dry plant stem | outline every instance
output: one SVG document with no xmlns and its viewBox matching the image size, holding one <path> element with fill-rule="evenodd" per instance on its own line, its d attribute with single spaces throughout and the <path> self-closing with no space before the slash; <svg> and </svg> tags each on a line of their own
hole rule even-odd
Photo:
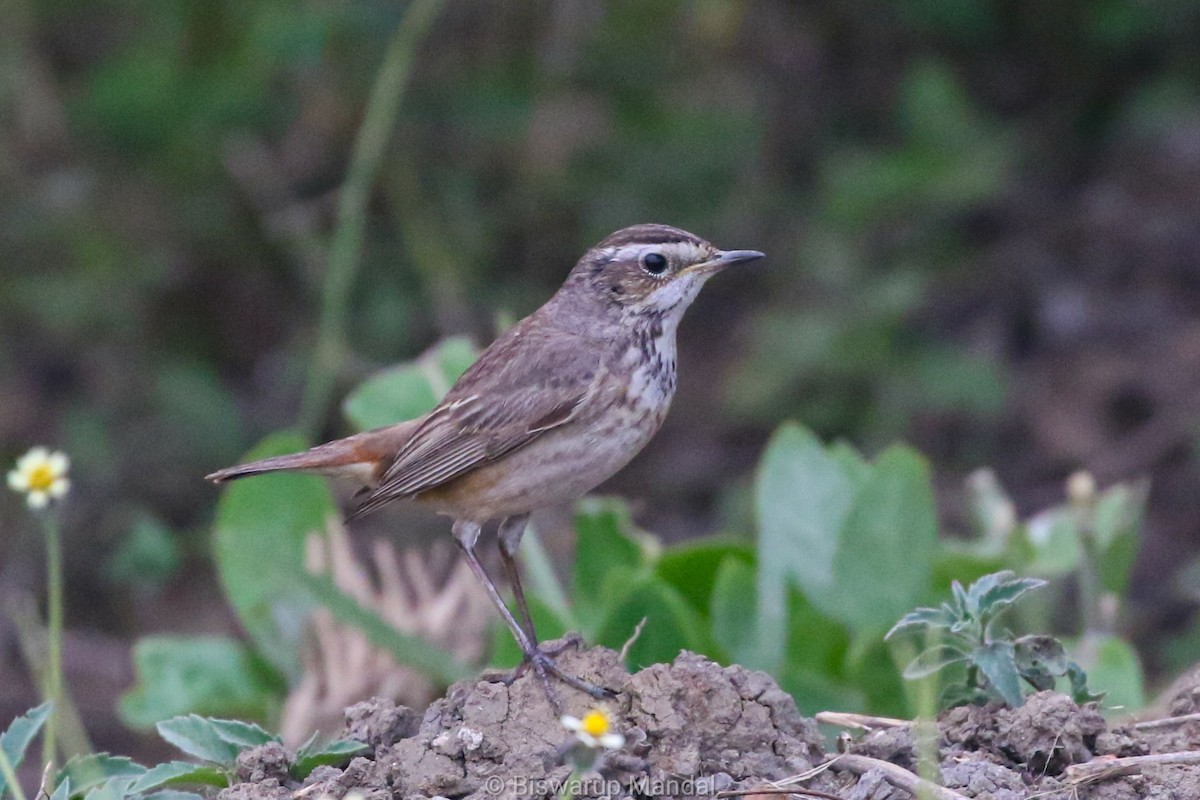
<svg viewBox="0 0 1200 800">
<path fill-rule="evenodd" d="M 44 644 L 46 640 L 45 632 L 36 611 L 36 604 L 33 598 L 22 593 L 7 599 L 4 603 L 3 611 L 14 624 L 22 657 L 30 673 L 34 675 L 47 674 L 47 661 Z M 59 725 L 59 737 L 63 743 L 62 750 L 74 754 L 87 754 L 92 752 L 92 747 L 82 723 L 81 718 L 68 692 L 64 689 L 56 709 Z"/>
<path fill-rule="evenodd" d="M 1151 730 L 1174 727 L 1191 722 L 1200 722 L 1200 713 L 1193 713 L 1176 716 L 1133 723 L 1132 727 L 1137 730 Z"/>
<path fill-rule="evenodd" d="M 344 351 L 350 291 L 359 266 L 366 224 L 366 208 L 372 187 L 408 81 L 417 48 L 437 16 L 443 0 L 414 0 L 409 6 L 390 43 L 372 88 L 363 123 L 354 143 L 345 181 L 340 192 L 336 226 L 323 286 L 316 347 L 304 393 L 300 419 L 301 429 L 311 436 L 320 425 L 332 394 L 338 364 Z"/>
<path fill-rule="evenodd" d="M 850 771 L 858 776 L 877 769 L 883 773 L 885 779 L 890 785 L 904 790 L 915 796 L 934 798 L 938 800 L 968 800 L 964 795 L 926 780 L 894 764 L 877 759 L 859 755 L 841 754 L 833 765 L 833 769 Z"/>
<path fill-rule="evenodd" d="M 626 662 L 630 649 L 640 636 L 647 622 L 648 617 L 643 617 L 637 624 L 630 636 L 622 646 L 619 652 L 619 657 L 622 662 Z"/>
<path fill-rule="evenodd" d="M 844 712 L 823 711 L 816 714 L 815 718 L 817 722 L 841 727 L 859 729 L 867 731 L 911 726 L 913 721 L 900 719 Z"/>
<path fill-rule="evenodd" d="M 1078 784 L 1103 780 L 1137 773 L 1147 766 L 1180 766 L 1200 764 L 1200 750 L 1109 759 L 1098 759 L 1068 767 L 1065 774 L 1066 781 L 1071 784 Z"/>
</svg>

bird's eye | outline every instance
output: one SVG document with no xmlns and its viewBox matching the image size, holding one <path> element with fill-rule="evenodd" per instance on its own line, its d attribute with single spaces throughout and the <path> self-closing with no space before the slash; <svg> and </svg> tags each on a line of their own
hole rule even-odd
<svg viewBox="0 0 1200 800">
<path fill-rule="evenodd" d="M 652 275 L 660 275 L 664 273 L 667 267 L 667 260 L 665 256 L 658 252 L 651 252 L 642 256 L 641 263 L 644 270 Z"/>
</svg>

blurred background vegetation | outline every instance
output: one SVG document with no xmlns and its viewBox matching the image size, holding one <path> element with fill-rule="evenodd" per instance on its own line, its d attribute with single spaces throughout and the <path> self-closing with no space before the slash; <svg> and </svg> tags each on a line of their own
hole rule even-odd
<svg viewBox="0 0 1200 800">
<path fill-rule="evenodd" d="M 519 3 L 449 0 L 432 7 L 371 192 L 334 395 L 454 334 L 483 343 L 548 297 L 583 250 L 613 229 L 645 220 L 680 225 L 725 246 L 764 249 L 770 261 L 710 284 L 681 330 L 681 384 L 674 411 L 656 441 L 604 490 L 629 498 L 638 524 L 671 542 L 715 532 L 746 536 L 753 530 L 751 477 L 771 430 L 790 417 L 872 454 L 902 438 L 931 458 L 943 531 L 967 531 L 972 520 L 963 478 L 991 465 L 1025 517 L 1060 500 L 1066 475 L 1085 467 L 1103 484 L 1146 476 L 1151 487 L 1126 624 L 1155 682 L 1200 658 L 1200 634 L 1190 630 L 1200 571 L 1187 568 L 1200 545 L 1196 402 L 1200 376 L 1200 5 L 1184 0 L 900 0 L 896 2 L 757 0 L 567 0 Z M 216 494 L 200 477 L 301 418 L 339 198 L 373 82 L 407 3 L 276 0 L 2 0 L 0 43 L 0 453 L 9 462 L 35 442 L 69 451 L 76 485 L 65 512 L 68 586 L 67 678 L 99 747 L 129 752 L 112 700 L 132 683 L 129 644 L 146 632 L 231 633 L 238 627 L 213 574 L 210 537 Z M 0 592 L 13 597 L 41 590 L 41 545 L 15 494 L 0 498 Z M 32 706 L 36 693 L 8 619 L 0 623 L 0 720 Z M 442 532 L 442 523 L 401 510 L 374 523 L 378 531 Z M 338 412 L 318 408 L 311 433 L 331 437 L 351 430 Z"/>
</svg>

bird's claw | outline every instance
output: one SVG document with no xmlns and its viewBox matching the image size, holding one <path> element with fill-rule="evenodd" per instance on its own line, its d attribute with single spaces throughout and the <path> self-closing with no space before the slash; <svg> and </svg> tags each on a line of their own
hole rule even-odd
<svg viewBox="0 0 1200 800">
<path fill-rule="evenodd" d="M 506 685 L 510 685 L 532 668 L 537 676 L 550 703 L 558 715 L 563 711 L 562 703 L 550 680 L 551 675 L 567 685 L 596 699 L 610 699 L 616 696 L 615 692 L 584 680 L 563 670 L 557 663 L 556 657 L 570 647 L 579 647 L 583 641 L 578 634 L 570 634 L 552 648 L 544 648 L 539 645 L 529 652 L 525 653 L 525 660 L 508 676 L 502 682 Z"/>
</svg>

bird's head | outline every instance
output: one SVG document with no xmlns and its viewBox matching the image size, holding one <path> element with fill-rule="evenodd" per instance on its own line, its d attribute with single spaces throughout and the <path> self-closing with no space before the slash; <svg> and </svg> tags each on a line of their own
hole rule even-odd
<svg viewBox="0 0 1200 800">
<path fill-rule="evenodd" d="M 622 316 L 650 314 L 678 320 L 708 279 L 728 266 L 762 258 L 764 254 L 753 250 L 720 250 L 702 238 L 677 228 L 656 224 L 642 224 L 620 230 L 610 235 L 588 251 L 574 268 L 565 287 L 573 292 L 585 292 Z"/>
</svg>

